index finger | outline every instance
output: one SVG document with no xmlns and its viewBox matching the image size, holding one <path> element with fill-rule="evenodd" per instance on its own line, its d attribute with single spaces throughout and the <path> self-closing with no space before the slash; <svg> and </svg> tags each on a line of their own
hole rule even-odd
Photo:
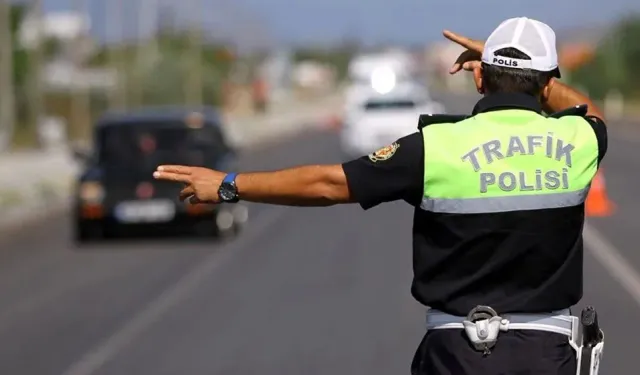
<svg viewBox="0 0 640 375">
<path fill-rule="evenodd" d="M 444 30 L 443 35 L 448 39 L 464 47 L 481 53 L 484 48 L 484 44 L 480 41 L 474 40 L 455 33 L 448 30 Z"/>
<path fill-rule="evenodd" d="M 157 167 L 157 171 L 162 172 L 166 172 L 180 174 L 188 175 L 191 174 L 192 168 L 187 166 L 173 165 L 162 165 Z"/>
<path fill-rule="evenodd" d="M 179 182 L 189 183 L 191 178 L 189 175 L 182 174 L 178 173 L 166 172 L 160 172 L 158 171 L 153 174 L 154 179 L 161 180 Z"/>
</svg>

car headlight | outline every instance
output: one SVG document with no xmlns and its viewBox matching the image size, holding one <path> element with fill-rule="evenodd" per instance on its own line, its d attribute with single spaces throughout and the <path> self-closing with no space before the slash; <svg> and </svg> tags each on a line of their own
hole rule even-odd
<svg viewBox="0 0 640 375">
<path fill-rule="evenodd" d="M 395 72 L 391 69 L 387 67 L 380 67 L 373 71 L 371 77 L 371 85 L 373 89 L 377 92 L 381 94 L 386 94 L 392 91 L 396 84 L 396 76 Z"/>
<path fill-rule="evenodd" d="M 101 184 L 97 182 L 85 182 L 80 185 L 79 192 L 79 197 L 82 201 L 89 202 L 101 202 L 104 198 L 104 190 Z"/>
</svg>

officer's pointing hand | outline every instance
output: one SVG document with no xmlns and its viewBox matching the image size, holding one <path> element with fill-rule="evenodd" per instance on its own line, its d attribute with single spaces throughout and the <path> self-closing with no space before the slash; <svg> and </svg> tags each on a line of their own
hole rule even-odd
<svg viewBox="0 0 640 375">
<path fill-rule="evenodd" d="M 454 74 L 461 70 L 472 71 L 475 69 L 480 68 L 481 64 L 481 57 L 484 47 L 484 42 L 468 38 L 447 30 L 443 30 L 443 35 L 448 39 L 467 49 L 458 58 L 450 70 L 450 74 Z"/>
<path fill-rule="evenodd" d="M 180 199 L 183 201 L 188 199 L 191 204 L 204 203 L 219 203 L 218 189 L 225 176 L 224 173 L 205 168 L 197 167 L 169 165 L 164 165 L 158 167 L 153 176 L 156 180 L 162 180 L 182 183 L 186 185 L 184 189 L 180 192 Z"/>
</svg>

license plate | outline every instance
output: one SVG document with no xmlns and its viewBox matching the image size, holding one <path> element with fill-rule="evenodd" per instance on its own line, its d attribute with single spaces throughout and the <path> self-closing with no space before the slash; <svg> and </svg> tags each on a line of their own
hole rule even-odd
<svg viewBox="0 0 640 375">
<path fill-rule="evenodd" d="M 124 223 L 143 223 L 166 222 L 170 221 L 175 217 L 176 209 L 175 204 L 169 200 L 153 200 L 149 201 L 140 201 L 124 202 L 116 206 L 114 214 L 118 221 Z"/>
</svg>

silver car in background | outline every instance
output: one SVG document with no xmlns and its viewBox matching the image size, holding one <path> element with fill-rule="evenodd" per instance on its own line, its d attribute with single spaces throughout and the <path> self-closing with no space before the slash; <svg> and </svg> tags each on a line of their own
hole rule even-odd
<svg viewBox="0 0 640 375">
<path fill-rule="evenodd" d="M 343 151 L 349 157 L 356 157 L 368 154 L 418 130 L 418 119 L 421 114 L 445 113 L 445 109 L 442 104 L 433 100 L 425 86 L 418 83 L 409 81 L 394 84 L 392 89 L 382 93 L 370 86 L 362 85 L 351 87 L 348 91 L 340 137 Z"/>
</svg>

